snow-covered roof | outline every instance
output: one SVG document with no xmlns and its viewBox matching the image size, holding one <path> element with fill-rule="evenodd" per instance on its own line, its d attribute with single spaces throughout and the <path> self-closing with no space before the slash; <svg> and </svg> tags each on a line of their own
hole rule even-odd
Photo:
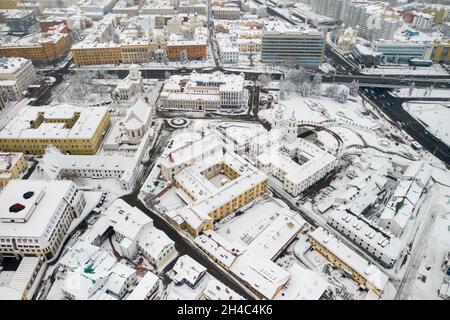
<svg viewBox="0 0 450 320">
<path fill-rule="evenodd" d="M 34 237 L 38 238 L 44 235 L 57 213 L 61 203 L 70 202 L 70 199 L 66 199 L 71 189 L 76 187 L 72 181 L 65 180 L 61 181 L 25 180 L 11 180 L 0 194 L 0 237 Z M 10 212 L 10 208 L 16 204 L 24 206 L 22 210 L 18 212 Z"/>
<path fill-rule="evenodd" d="M 139 248 L 144 251 L 150 256 L 154 258 L 157 262 L 163 255 L 168 247 L 174 245 L 174 241 L 172 240 L 162 231 L 153 227 L 143 232 L 139 240 Z"/>
<path fill-rule="evenodd" d="M 267 299 L 273 299 L 276 294 L 288 281 L 290 277 L 290 273 L 269 260 L 263 259 L 259 259 L 254 257 L 242 256 L 236 260 L 231 267 L 230 271 Z"/>
<path fill-rule="evenodd" d="M 105 285 L 106 289 L 108 290 L 118 297 L 121 291 L 126 285 L 129 278 L 135 276 L 136 270 L 122 263 L 118 263 L 111 269 L 111 273 Z"/>
<path fill-rule="evenodd" d="M 325 248 L 332 253 L 362 277 L 365 278 L 368 283 L 375 288 L 376 288 L 382 292 L 390 278 L 374 265 L 370 263 L 348 247 L 343 243 L 320 227 L 309 233 L 310 237 L 319 243 Z M 351 269 L 346 271 L 352 273 Z"/>
<path fill-rule="evenodd" d="M 197 283 L 199 278 L 203 276 L 207 269 L 193 259 L 187 255 L 179 257 L 174 266 L 171 274 L 172 280 L 176 283 L 182 283 L 184 280 L 193 286 Z"/>
<path fill-rule="evenodd" d="M 291 278 L 285 286 L 283 290 L 278 293 L 275 298 L 277 300 L 318 300 L 324 293 L 330 284 L 325 280 L 316 272 L 302 267 L 299 264 L 295 263 L 286 270 L 291 273 Z"/>
<path fill-rule="evenodd" d="M 139 282 L 138 284 L 127 298 L 127 300 L 144 300 L 152 291 L 152 290 L 157 284 L 159 280 L 158 276 L 151 272 L 147 272 L 144 276 Z"/>
<path fill-rule="evenodd" d="M 206 300 L 243 300 L 244 298 L 232 290 L 216 279 L 211 279 L 208 283 L 203 293 Z"/>
<path fill-rule="evenodd" d="M 0 132 L 0 138 L 9 139 L 91 139 L 102 121 L 108 115 L 107 107 L 84 107 L 68 104 L 61 104 L 53 106 L 43 106 L 35 107 L 26 106 L 19 111 Z M 76 119 L 73 126 L 68 127 L 65 122 L 47 122 L 44 120 L 37 128 L 33 128 L 30 124 L 38 119 L 40 115 L 49 120 L 62 119 L 69 121 Z"/>
<path fill-rule="evenodd" d="M 105 214 L 107 214 L 113 225 L 114 231 L 131 240 L 132 241 L 138 241 L 141 234 L 147 229 L 153 225 L 153 220 L 136 207 L 133 207 L 121 199 L 116 199 L 108 208 Z"/>
<path fill-rule="evenodd" d="M 11 281 L 8 286 L 15 289 L 22 291 L 20 292 L 25 292 L 30 284 L 32 279 L 34 279 L 35 274 L 37 273 L 42 262 L 42 257 L 23 257 Z"/>
<path fill-rule="evenodd" d="M 328 216 L 327 221 L 331 221 L 333 219 L 350 232 L 356 235 L 374 248 L 376 248 L 378 252 L 382 253 L 386 257 L 395 260 L 400 256 L 401 248 L 401 242 L 398 238 L 391 236 L 387 236 L 379 231 L 379 227 L 369 220 L 363 217 L 358 217 L 353 214 L 340 210 L 332 210 Z M 389 233 L 386 230 L 385 233 Z"/>
</svg>

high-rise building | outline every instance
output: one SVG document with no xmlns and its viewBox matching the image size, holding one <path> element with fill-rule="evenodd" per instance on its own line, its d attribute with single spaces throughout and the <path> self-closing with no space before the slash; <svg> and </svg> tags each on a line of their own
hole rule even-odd
<svg viewBox="0 0 450 320">
<path fill-rule="evenodd" d="M 322 62 L 324 50 L 325 40 L 324 34 L 316 29 L 301 29 L 287 26 L 283 23 L 279 21 L 270 21 L 264 26 L 261 54 L 262 61 L 272 63 L 283 63 L 298 64 L 308 68 L 318 68 Z"/>
</svg>

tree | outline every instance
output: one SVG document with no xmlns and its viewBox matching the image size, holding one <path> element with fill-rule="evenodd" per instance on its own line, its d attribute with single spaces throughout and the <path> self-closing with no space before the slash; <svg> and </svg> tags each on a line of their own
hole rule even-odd
<svg viewBox="0 0 450 320">
<path fill-rule="evenodd" d="M 409 95 L 412 95 L 413 91 L 415 87 L 415 82 L 412 82 L 409 87 Z"/>
<path fill-rule="evenodd" d="M 188 54 L 186 50 L 182 50 L 180 53 L 180 62 L 183 64 L 188 62 L 189 60 Z"/>
<path fill-rule="evenodd" d="M 346 103 L 348 98 L 349 90 L 349 88 L 344 85 L 342 85 L 338 87 L 335 97 L 336 100 L 341 103 Z"/>
<path fill-rule="evenodd" d="M 268 85 L 272 79 L 272 77 L 268 74 L 260 74 L 258 77 L 258 81 L 262 87 L 264 87 Z"/>
<path fill-rule="evenodd" d="M 354 80 L 353 80 L 350 86 L 350 95 L 355 96 L 359 95 L 358 94 L 359 88 L 359 83 Z"/>
<path fill-rule="evenodd" d="M 286 73 L 286 78 L 292 82 L 296 85 L 300 85 L 305 81 L 306 81 L 308 75 L 307 74 L 306 70 L 302 67 L 301 66 L 297 69 L 289 69 Z"/>
<path fill-rule="evenodd" d="M 303 82 L 303 83 L 300 88 L 300 92 L 303 97 L 307 97 L 311 96 L 312 91 L 312 85 L 308 82 Z"/>
<path fill-rule="evenodd" d="M 320 73 L 316 73 L 313 78 L 312 87 L 313 90 L 315 94 L 320 94 L 321 88 L 322 79 L 322 75 Z"/>
<path fill-rule="evenodd" d="M 331 84 L 333 85 L 328 86 L 325 91 L 327 96 L 327 97 L 331 98 L 335 98 L 338 88 L 339 87 L 335 84 Z"/>
<path fill-rule="evenodd" d="M 253 68 L 254 64 L 254 53 L 250 53 L 248 56 L 248 58 L 250 62 L 250 66 L 252 66 Z"/>
</svg>

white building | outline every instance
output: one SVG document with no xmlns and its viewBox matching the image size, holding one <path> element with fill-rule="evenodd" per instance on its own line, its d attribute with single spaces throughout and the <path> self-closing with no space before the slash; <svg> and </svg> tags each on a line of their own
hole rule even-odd
<svg viewBox="0 0 450 320">
<path fill-rule="evenodd" d="M 384 227 L 398 237 L 400 237 L 410 221 L 415 215 L 417 213 L 419 201 L 424 190 L 425 189 L 416 183 L 415 181 L 402 181 L 397 187 L 391 199 L 387 204 L 380 216 L 379 221 L 380 226 Z"/>
<path fill-rule="evenodd" d="M 283 183 L 283 189 L 295 197 L 324 177 L 335 168 L 338 162 L 337 158 L 313 144 L 302 139 L 285 146 L 289 151 L 284 154 L 278 149 L 267 151 L 257 157 L 256 166 L 264 172 L 272 175 Z M 300 162 L 292 160 L 295 155 Z"/>
<path fill-rule="evenodd" d="M 244 75 L 235 75 L 233 74 L 227 75 L 220 72 L 215 72 L 211 74 L 200 74 L 194 71 L 188 76 L 171 76 L 166 82 L 160 96 L 160 107 L 167 109 L 209 110 L 226 109 L 244 109 L 247 99 L 244 86 Z"/>
<path fill-rule="evenodd" d="M 207 269 L 189 256 L 184 254 L 183 256 L 179 257 L 169 275 L 169 276 L 175 283 L 179 285 L 186 284 L 190 287 L 193 288 L 197 287 L 204 277 L 207 272 Z"/>
<path fill-rule="evenodd" d="M 129 74 L 125 78 L 120 80 L 117 85 L 113 93 L 113 98 L 117 100 L 123 100 L 125 101 L 130 100 L 136 95 L 141 92 L 143 84 L 142 82 L 141 73 L 139 70 L 137 65 L 133 64 L 130 68 Z"/>
<path fill-rule="evenodd" d="M 414 16 L 412 23 L 412 26 L 415 28 L 419 30 L 423 30 L 427 31 L 432 29 L 434 22 L 434 15 L 416 11 L 413 12 Z"/>
<path fill-rule="evenodd" d="M 309 239 L 313 244 L 315 249 L 319 251 L 323 255 L 331 262 L 338 267 L 348 272 L 352 277 L 356 281 L 367 289 L 375 291 L 379 297 L 388 283 L 389 277 L 374 265 L 360 256 L 344 244 L 338 239 L 320 227 L 309 233 Z"/>
<path fill-rule="evenodd" d="M 149 300 L 152 295 L 158 288 L 159 279 L 156 275 L 151 272 L 147 272 L 144 276 L 139 282 L 138 284 L 127 298 L 127 300 Z"/>
<path fill-rule="evenodd" d="M 334 210 L 328 214 L 327 223 L 340 232 L 350 240 L 379 261 L 383 265 L 389 268 L 393 266 L 400 256 L 402 249 L 400 240 L 394 236 L 382 231 L 379 227 L 369 220 L 362 217 L 358 217 L 345 211 L 339 210 Z"/>
<path fill-rule="evenodd" d="M 122 187 L 128 191 L 132 188 L 137 178 L 139 170 L 139 155 L 131 157 L 117 154 L 111 155 L 97 155 L 93 156 L 87 155 L 77 155 L 63 154 L 56 147 L 49 146 L 41 160 L 39 161 L 38 170 L 42 171 L 46 179 L 52 179 L 50 180 L 69 178 L 75 178 L 79 177 L 97 179 L 117 179 Z"/>
<path fill-rule="evenodd" d="M 122 200 L 118 199 L 111 204 L 106 213 L 110 219 L 116 235 L 116 239 L 119 243 L 120 248 L 123 255 L 131 259 L 135 257 L 138 252 L 141 252 L 144 257 L 158 269 L 163 267 L 173 260 L 177 254 L 174 242 L 163 232 L 153 226 L 153 220 L 136 207 L 132 207 Z"/>
<path fill-rule="evenodd" d="M 11 180 L 0 195 L 0 255 L 27 256 L 41 256 L 47 259 L 51 258 L 57 251 L 73 219 L 79 216 L 83 210 L 86 203 L 83 193 L 72 181 L 15 180 Z"/>
<path fill-rule="evenodd" d="M 213 155 L 222 150 L 223 144 L 221 140 L 213 134 L 209 134 L 201 139 L 185 144 L 174 150 L 170 149 L 165 149 L 169 152 L 165 152 L 160 159 L 161 169 L 161 174 L 164 179 L 171 181 L 175 175 L 179 173 L 184 168 Z"/>
<path fill-rule="evenodd" d="M 130 144 L 138 144 L 141 140 L 144 135 L 147 131 L 151 123 L 152 119 L 152 109 L 149 104 L 145 102 L 141 97 L 134 103 L 134 105 L 127 109 L 126 115 L 122 123 L 123 127 L 123 130 L 126 135 L 126 139 L 122 136 L 122 142 Z"/>
<path fill-rule="evenodd" d="M 214 19 L 225 20 L 238 20 L 240 17 L 240 13 L 241 13 L 240 9 L 236 6 L 225 6 L 223 7 L 215 6 L 211 9 Z"/>
<path fill-rule="evenodd" d="M 21 99 L 25 90 L 31 85 L 37 82 L 35 70 L 30 60 L 23 58 L 0 58 L 0 94 L 3 100 L 14 100 L 16 101 Z"/>
</svg>

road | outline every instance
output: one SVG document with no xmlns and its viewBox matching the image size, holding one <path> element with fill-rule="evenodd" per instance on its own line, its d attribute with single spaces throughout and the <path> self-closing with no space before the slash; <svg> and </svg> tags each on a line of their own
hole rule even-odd
<svg viewBox="0 0 450 320">
<path fill-rule="evenodd" d="M 420 265 L 421 261 L 423 257 L 423 251 L 427 245 L 431 230 L 434 224 L 435 218 L 434 214 L 430 212 L 430 216 L 427 221 L 425 227 L 421 231 L 419 239 L 415 240 L 416 245 L 413 249 L 411 255 L 411 259 L 404 276 L 398 288 L 396 293 L 395 300 L 405 300 L 409 292 L 408 293 L 406 289 L 415 281 L 416 272 Z"/>
<path fill-rule="evenodd" d="M 444 162 L 449 166 L 450 164 L 450 148 L 444 143 L 428 132 L 424 126 L 415 119 L 407 112 L 401 106 L 404 101 L 403 99 L 399 99 L 390 95 L 386 89 L 376 88 L 371 89 L 363 88 L 362 91 L 365 96 L 370 100 L 393 121 L 395 125 L 399 126 L 404 130 L 423 147 L 438 158 Z"/>
</svg>

